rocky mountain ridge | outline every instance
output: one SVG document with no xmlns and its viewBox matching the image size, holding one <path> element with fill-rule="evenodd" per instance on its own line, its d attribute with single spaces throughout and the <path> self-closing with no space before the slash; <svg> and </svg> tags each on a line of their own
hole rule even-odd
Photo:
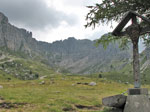
<svg viewBox="0 0 150 112">
<path fill-rule="evenodd" d="M 10 24 L 7 17 L 2 13 L 0 13 L 0 47 L 9 49 L 14 52 L 18 52 L 26 54 L 28 58 L 34 59 L 45 63 L 53 67 L 60 68 L 56 71 L 64 72 L 79 73 L 86 74 L 98 72 L 103 72 L 123 68 L 130 61 L 128 61 L 131 56 L 131 49 L 125 50 L 123 51 L 119 48 L 117 43 L 115 44 L 110 44 L 106 50 L 101 45 L 97 47 L 93 44 L 96 42 L 87 39 L 79 40 L 78 40 L 73 37 L 71 37 L 67 39 L 62 41 L 58 41 L 51 43 L 43 42 L 35 40 L 37 39 L 32 38 L 32 32 L 27 31 L 24 29 L 20 29 Z"/>
</svg>

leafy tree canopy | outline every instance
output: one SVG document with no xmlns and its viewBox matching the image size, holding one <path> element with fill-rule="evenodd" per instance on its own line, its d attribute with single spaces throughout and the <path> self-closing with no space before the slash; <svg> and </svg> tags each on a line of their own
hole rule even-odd
<svg viewBox="0 0 150 112">
<path fill-rule="evenodd" d="M 89 27 L 93 25 L 95 27 L 96 24 L 104 23 L 108 23 L 114 21 L 119 21 L 122 17 L 126 13 L 131 10 L 136 12 L 137 13 L 150 19 L 150 1 L 148 0 L 103 0 L 102 3 L 98 4 L 97 4 L 94 6 L 87 6 L 90 10 L 86 17 L 87 23 L 85 26 L 85 27 Z"/>
<path fill-rule="evenodd" d="M 85 27 L 91 27 L 91 26 L 95 28 L 96 25 L 112 23 L 112 21 L 113 21 L 117 22 L 121 20 L 124 15 L 129 11 L 131 10 L 136 12 L 137 13 L 150 19 L 150 1 L 148 0 L 102 0 L 102 3 L 98 3 L 93 6 L 87 6 L 90 10 L 86 17 L 87 25 L 86 23 Z M 124 48 L 130 40 L 130 38 L 122 38 L 116 37 L 111 35 L 111 33 L 106 34 L 101 37 L 97 42 L 97 44 L 102 43 L 105 48 L 110 42 L 115 42 L 115 40 L 121 39 L 120 44 L 121 42 L 120 46 Z M 140 37 L 143 38 L 145 44 L 149 43 L 150 41 L 149 35 L 145 35 Z M 142 20 L 139 24 L 143 25 L 143 26 L 147 25 Z"/>
</svg>

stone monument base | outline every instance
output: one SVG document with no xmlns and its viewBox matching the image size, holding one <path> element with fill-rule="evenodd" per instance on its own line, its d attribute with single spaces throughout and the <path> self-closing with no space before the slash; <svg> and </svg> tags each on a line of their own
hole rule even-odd
<svg viewBox="0 0 150 112">
<path fill-rule="evenodd" d="M 123 112 L 150 112 L 150 102 L 148 96 L 144 95 L 130 95 L 126 97 L 128 98 L 127 99 L 125 107 Z"/>
<path fill-rule="evenodd" d="M 148 89 L 146 88 L 132 88 L 128 89 L 128 95 L 148 95 Z"/>
</svg>

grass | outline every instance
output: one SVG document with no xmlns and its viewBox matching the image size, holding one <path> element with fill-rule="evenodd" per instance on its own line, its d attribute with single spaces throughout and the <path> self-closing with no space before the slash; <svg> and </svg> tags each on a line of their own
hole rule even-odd
<svg viewBox="0 0 150 112">
<path fill-rule="evenodd" d="M 52 74 L 55 74 L 54 70 L 49 67 L 49 66 L 44 64 L 37 61 L 30 60 L 20 58 L 15 60 L 17 61 L 16 62 L 20 63 L 25 67 L 23 68 L 27 68 L 33 71 L 34 72 L 38 73 L 40 76 L 44 76 L 42 75 L 46 76 L 44 75 L 48 76 Z"/>
<path fill-rule="evenodd" d="M 13 71 L 12 74 L 7 74 L 4 70 L 0 70 L 0 83 L 3 87 L 3 89 L 0 89 L 0 112 L 61 112 L 65 111 L 74 112 L 109 112 L 109 110 L 104 108 L 102 104 L 102 98 L 113 95 L 124 93 L 129 88 L 133 88 L 132 81 L 133 83 L 133 78 L 131 68 L 132 68 L 131 64 L 127 66 L 122 70 L 118 71 L 119 72 L 114 71 L 107 73 L 101 73 L 93 74 L 88 76 L 72 75 L 65 73 L 65 75 L 58 73 L 54 72 L 50 67 L 37 61 L 9 56 L 0 62 L 4 62 L 12 59 L 14 63 L 22 66 L 15 67 L 8 64 L 6 64 L 10 66 L 6 66 L 8 70 Z M 29 70 L 34 73 L 38 73 L 40 77 L 41 76 L 48 76 L 42 80 L 38 79 L 34 80 L 20 80 L 13 77 L 14 73 L 20 72 L 21 73 L 25 70 Z M 149 84 L 150 80 L 149 75 L 145 75 L 147 81 L 143 87 L 150 88 Z M 98 84 L 95 86 L 84 85 L 85 83 L 89 83 L 91 82 L 95 82 Z M 150 70 L 148 68 L 144 73 L 149 74 Z M 98 78 L 99 74 L 102 74 L 102 78 Z M 39 84 L 44 80 L 45 84 Z M 129 84 L 125 84 L 125 82 L 129 82 Z M 1 97 L 5 99 L 1 101 Z"/>
<path fill-rule="evenodd" d="M 0 81 L 0 84 L 4 86 L 4 88 L 0 90 L 0 95 L 4 98 L 6 102 L 9 102 L 19 104 L 21 103 L 26 104 L 16 108 L 12 108 L 8 109 L 2 108 L 2 112 L 62 112 L 68 110 L 73 111 L 84 112 L 88 111 L 89 112 L 102 112 L 103 108 L 101 100 L 104 97 L 117 94 L 120 94 L 127 90 L 127 88 L 132 87 L 131 85 L 120 84 L 115 82 L 104 80 L 106 79 L 100 79 L 92 78 L 77 76 L 64 76 L 58 75 L 53 77 L 45 79 L 45 84 L 41 85 L 39 83 L 43 80 L 25 81 L 19 81 L 21 80 L 15 81 Z M 91 82 L 92 81 L 97 82 L 97 86 L 92 86 L 80 84 L 76 84 L 79 82 L 83 83 L 87 82 Z M 87 106 L 91 107 L 91 109 L 83 108 L 79 108 L 75 107 L 78 105 Z"/>
</svg>

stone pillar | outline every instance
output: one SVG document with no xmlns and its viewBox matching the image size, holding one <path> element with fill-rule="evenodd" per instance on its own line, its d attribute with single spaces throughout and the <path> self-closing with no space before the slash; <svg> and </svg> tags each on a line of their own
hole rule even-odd
<svg viewBox="0 0 150 112">
<path fill-rule="evenodd" d="M 123 112 L 150 112 L 150 102 L 148 96 L 144 95 L 129 95 L 127 98 L 126 104 Z"/>
<path fill-rule="evenodd" d="M 146 88 L 132 88 L 128 89 L 128 95 L 148 95 L 148 89 Z"/>
</svg>

